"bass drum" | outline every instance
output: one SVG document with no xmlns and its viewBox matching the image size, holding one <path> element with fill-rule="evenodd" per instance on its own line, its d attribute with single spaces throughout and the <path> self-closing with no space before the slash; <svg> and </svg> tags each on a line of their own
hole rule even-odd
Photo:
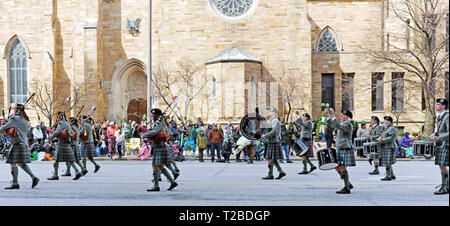
<svg viewBox="0 0 450 226">
<path fill-rule="evenodd" d="M 262 135 L 268 132 L 268 128 L 267 122 L 257 111 L 256 113 L 252 113 L 248 114 L 241 119 L 240 126 L 241 131 L 243 136 L 248 139 L 251 140 L 256 140 L 260 139 Z"/>
<path fill-rule="evenodd" d="M 317 152 L 317 155 L 319 163 L 319 169 L 324 170 L 330 170 L 334 169 L 338 166 L 337 159 L 337 154 L 336 149 L 332 148 L 327 148 L 329 149 L 322 149 Z"/>
</svg>

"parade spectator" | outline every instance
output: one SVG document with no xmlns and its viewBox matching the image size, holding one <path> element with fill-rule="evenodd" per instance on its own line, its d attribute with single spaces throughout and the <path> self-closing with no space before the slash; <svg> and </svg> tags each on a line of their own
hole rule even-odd
<svg viewBox="0 0 450 226">
<path fill-rule="evenodd" d="M 219 161 L 221 159 L 220 150 L 221 143 L 222 143 L 224 139 L 223 133 L 218 129 L 217 124 L 213 124 L 213 129 L 209 132 L 208 137 L 209 142 L 210 140 L 211 146 L 211 162 L 214 162 L 215 160 L 215 152 L 217 155 Z"/>
<path fill-rule="evenodd" d="M 209 138 L 207 140 L 207 145 L 206 149 L 207 153 L 207 156 L 210 157 L 211 151 L 211 147 L 212 145 L 209 139 Z M 205 132 L 206 136 L 209 137 L 209 135 L 209 134 L 212 129 L 212 125 L 208 125 L 206 130 Z"/>
<path fill-rule="evenodd" d="M 361 121 L 361 126 L 357 131 L 357 138 L 367 137 L 365 136 L 369 135 L 369 131 L 367 127 L 366 128 L 366 123 L 365 121 Z"/>
<path fill-rule="evenodd" d="M 400 143 L 401 147 L 404 147 L 409 148 L 411 145 L 412 147 L 412 139 L 409 137 L 410 133 L 408 132 L 407 131 L 401 139 L 401 142 Z"/>
<path fill-rule="evenodd" d="M 287 161 L 287 163 L 293 163 L 290 159 L 290 143 L 291 135 L 289 130 L 287 129 L 285 124 L 283 123 L 281 126 L 281 140 L 282 150 L 284 151 Z"/>
<path fill-rule="evenodd" d="M 230 120 L 226 126 L 225 125 L 226 138 L 231 137 L 232 137 L 233 125 L 232 126 L 231 122 Z"/>
<path fill-rule="evenodd" d="M 35 128 L 34 128 L 32 133 L 33 135 L 33 140 L 38 142 L 40 145 L 43 139 L 44 138 L 43 133 L 40 127 L 40 124 L 37 124 Z"/>
<path fill-rule="evenodd" d="M 200 129 L 200 131 L 196 139 L 196 143 L 199 151 L 199 160 L 200 162 L 204 162 L 203 155 L 204 150 L 206 149 L 207 137 L 203 129 Z"/>
<path fill-rule="evenodd" d="M 329 125 L 325 125 L 325 137 L 327 145 L 327 148 L 332 148 L 332 144 L 334 143 L 334 134 L 333 130 Z"/>
<path fill-rule="evenodd" d="M 224 161 L 227 163 L 229 163 L 230 156 L 232 152 L 233 140 L 231 137 L 228 137 L 227 140 L 223 146 L 222 152 L 223 158 L 224 156 Z"/>
</svg>

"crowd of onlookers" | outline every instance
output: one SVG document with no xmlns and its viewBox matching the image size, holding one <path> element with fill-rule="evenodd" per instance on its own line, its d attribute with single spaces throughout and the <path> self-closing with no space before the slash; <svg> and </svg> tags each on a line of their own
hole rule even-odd
<svg viewBox="0 0 450 226">
<path fill-rule="evenodd" d="M 206 124 L 199 118 L 194 122 L 188 119 L 179 122 L 171 121 L 168 126 L 173 138 L 171 143 L 172 149 L 177 151 L 179 159 L 183 159 L 185 155 L 195 156 L 199 161 L 204 162 L 204 156 L 210 157 L 211 161 L 229 162 L 230 156 L 234 155 L 237 162 L 245 161 L 251 164 L 255 160 L 263 160 L 265 151 L 267 147 L 267 140 L 253 141 L 241 151 L 235 152 L 237 142 L 242 135 L 238 126 L 234 125 L 230 122 L 225 125 L 221 125 L 216 123 Z M 132 121 L 102 121 L 94 123 L 93 127 L 95 144 L 98 156 L 108 157 L 112 159 L 115 157 L 120 159 L 125 155 L 139 155 L 139 150 L 144 143 L 141 139 L 141 135 L 150 125 L 144 121 L 139 123 Z M 32 155 L 32 159 L 36 159 L 39 152 L 46 153 L 47 159 L 51 160 L 55 147 L 53 143 L 48 139 L 51 133 L 56 129 L 54 124 L 51 128 L 47 127 L 44 122 L 29 127 L 28 138 L 29 148 Z M 292 149 L 293 142 L 299 137 L 299 133 L 291 121 L 288 124 L 282 123 L 281 141 L 282 149 L 289 164 L 293 161 L 291 159 L 295 154 Z M 330 127 L 323 123 L 318 123 L 312 118 L 313 126 L 313 136 L 317 142 L 321 141 L 325 143 L 327 148 L 332 147 L 335 141 L 335 132 Z M 409 136 L 411 135 L 407 131 L 398 143 L 397 157 L 410 157 L 412 154 L 411 148 L 413 141 Z M 353 138 L 358 138 L 366 136 L 369 132 L 368 125 L 363 121 L 359 122 L 355 121 Z M 4 154 L 10 146 L 9 138 L 0 134 L 0 149 Z M 362 152 L 357 154 L 362 157 Z"/>
</svg>

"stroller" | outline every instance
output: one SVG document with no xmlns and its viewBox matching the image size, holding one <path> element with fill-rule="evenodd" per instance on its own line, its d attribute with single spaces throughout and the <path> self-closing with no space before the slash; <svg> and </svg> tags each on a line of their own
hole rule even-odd
<svg viewBox="0 0 450 226">
<path fill-rule="evenodd" d="M 181 162 L 185 160 L 185 158 L 183 154 L 183 150 L 182 146 L 179 145 L 178 141 L 175 141 L 174 145 L 173 143 L 173 150 L 171 154 L 171 157 L 173 160 Z"/>
</svg>

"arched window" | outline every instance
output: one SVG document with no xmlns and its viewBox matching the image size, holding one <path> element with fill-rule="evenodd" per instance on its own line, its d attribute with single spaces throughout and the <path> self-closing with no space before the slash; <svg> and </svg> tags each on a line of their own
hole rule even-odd
<svg viewBox="0 0 450 226">
<path fill-rule="evenodd" d="M 320 37 L 317 47 L 317 52 L 338 52 L 339 50 L 337 39 L 334 35 L 332 31 L 328 28 L 327 27 Z"/>
<path fill-rule="evenodd" d="M 214 76 L 212 79 L 212 96 L 215 97 L 216 97 L 216 79 Z"/>
<path fill-rule="evenodd" d="M 10 98 L 11 104 L 16 103 L 25 103 L 28 97 L 27 86 L 27 53 L 23 44 L 22 44 L 18 38 L 11 47 L 9 55 L 9 67 L 10 85 Z"/>
</svg>

